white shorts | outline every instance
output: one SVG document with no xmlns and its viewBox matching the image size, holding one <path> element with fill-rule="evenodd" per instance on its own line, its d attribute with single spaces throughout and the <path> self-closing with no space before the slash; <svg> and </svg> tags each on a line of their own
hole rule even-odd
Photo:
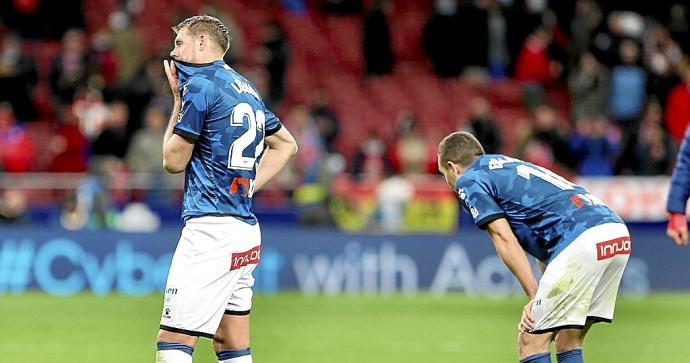
<svg viewBox="0 0 690 363">
<path fill-rule="evenodd" d="M 252 225 L 232 217 L 205 216 L 188 220 L 183 230 L 172 260 L 166 285 L 160 329 L 196 336 L 213 337 L 224 314 L 235 315 L 248 315 L 251 309 L 254 280 L 252 273 L 259 261 L 260 253 L 260 229 L 258 224 Z"/>
<path fill-rule="evenodd" d="M 594 322 L 612 322 L 618 289 L 631 249 L 630 237 L 626 225 L 618 223 L 608 223 L 588 229 L 580 235 L 555 258 L 547 267 L 540 281 L 532 307 L 532 312 L 536 327 L 531 333 L 542 333 L 567 328 L 583 328 L 588 320 Z"/>
</svg>

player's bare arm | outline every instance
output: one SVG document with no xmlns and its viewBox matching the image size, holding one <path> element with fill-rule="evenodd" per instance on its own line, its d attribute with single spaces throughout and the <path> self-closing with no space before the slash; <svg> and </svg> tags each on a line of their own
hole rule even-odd
<svg viewBox="0 0 690 363">
<path fill-rule="evenodd" d="M 286 164 L 291 157 L 296 154 L 298 150 L 298 146 L 294 138 L 285 127 L 281 127 L 276 133 L 265 138 L 266 149 L 258 167 L 255 180 L 255 191 L 259 190 L 279 172 Z"/>
<path fill-rule="evenodd" d="M 510 226 L 505 218 L 499 218 L 487 224 L 487 230 L 501 259 L 508 268 L 516 277 L 521 285 L 527 296 L 531 299 L 535 296 L 537 289 L 537 282 L 532 271 L 531 266 L 525 253 L 514 234 Z"/>
<path fill-rule="evenodd" d="M 531 313 L 531 308 L 533 299 L 537 291 L 537 283 L 526 255 L 505 218 L 500 218 L 490 222 L 487 226 L 487 230 L 501 259 L 508 268 L 516 277 L 523 288 L 530 301 L 523 309 L 521 320 L 518 327 L 522 331 L 531 331 L 534 327 L 534 322 Z"/>
<path fill-rule="evenodd" d="M 164 65 L 164 69 L 170 86 L 174 102 L 171 114 L 164 137 L 163 148 L 163 165 L 166 171 L 174 174 L 179 173 L 184 171 L 191 157 L 194 146 L 194 144 L 180 136 L 173 133 L 173 127 L 178 119 L 182 105 L 181 96 L 178 87 L 178 78 L 176 68 L 173 61 L 163 61 Z"/>
</svg>

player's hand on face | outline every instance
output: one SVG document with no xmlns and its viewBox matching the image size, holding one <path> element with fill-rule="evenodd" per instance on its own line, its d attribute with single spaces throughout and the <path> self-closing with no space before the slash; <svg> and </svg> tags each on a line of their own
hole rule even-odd
<svg viewBox="0 0 690 363">
<path fill-rule="evenodd" d="M 688 233 L 687 220 L 685 215 L 680 213 L 671 213 L 667 227 L 667 236 L 673 240 L 676 244 L 681 245 L 688 245 Z"/>
<path fill-rule="evenodd" d="M 173 96 L 176 101 L 180 100 L 180 92 L 178 86 L 178 77 L 175 63 L 171 60 L 163 60 L 164 69 L 170 86 L 171 90 Z"/>
<path fill-rule="evenodd" d="M 523 332 L 531 332 L 534 328 L 534 323 L 531 311 L 533 302 L 533 300 L 530 300 L 529 303 L 524 306 L 522 314 L 521 320 L 518 326 L 519 330 Z"/>
</svg>

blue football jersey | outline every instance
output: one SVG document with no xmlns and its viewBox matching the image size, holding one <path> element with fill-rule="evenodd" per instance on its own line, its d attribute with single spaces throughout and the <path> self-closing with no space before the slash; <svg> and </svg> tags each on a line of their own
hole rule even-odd
<svg viewBox="0 0 690 363">
<path fill-rule="evenodd" d="M 478 226 L 484 230 L 489 222 L 502 217 L 506 218 L 524 250 L 541 261 L 548 263 L 585 230 L 604 223 L 623 223 L 622 219 L 597 198 L 590 194 L 583 188 L 546 169 L 524 161 L 497 154 L 479 156 L 458 179 L 455 186 L 458 195 Z"/>
<path fill-rule="evenodd" d="M 182 218 L 185 222 L 189 218 L 209 215 L 218 216 L 233 216 L 252 224 L 257 222 L 251 210 L 256 167 L 264 150 L 264 138 L 276 132 L 282 127 L 278 118 L 265 107 L 255 87 L 243 77 L 220 60 L 206 64 L 193 64 L 176 61 L 183 105 L 178 121 L 174 126 L 173 132 L 195 143 L 193 153 L 186 169 Z"/>
</svg>

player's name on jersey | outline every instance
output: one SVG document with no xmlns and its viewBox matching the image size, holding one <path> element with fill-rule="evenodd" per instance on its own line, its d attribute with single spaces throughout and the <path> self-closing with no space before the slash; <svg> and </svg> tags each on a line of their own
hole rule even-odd
<svg viewBox="0 0 690 363">
<path fill-rule="evenodd" d="M 247 93 L 251 95 L 258 100 L 260 100 L 260 97 L 256 91 L 247 83 L 237 79 L 231 85 L 235 91 L 239 94 L 243 93 Z"/>
</svg>

